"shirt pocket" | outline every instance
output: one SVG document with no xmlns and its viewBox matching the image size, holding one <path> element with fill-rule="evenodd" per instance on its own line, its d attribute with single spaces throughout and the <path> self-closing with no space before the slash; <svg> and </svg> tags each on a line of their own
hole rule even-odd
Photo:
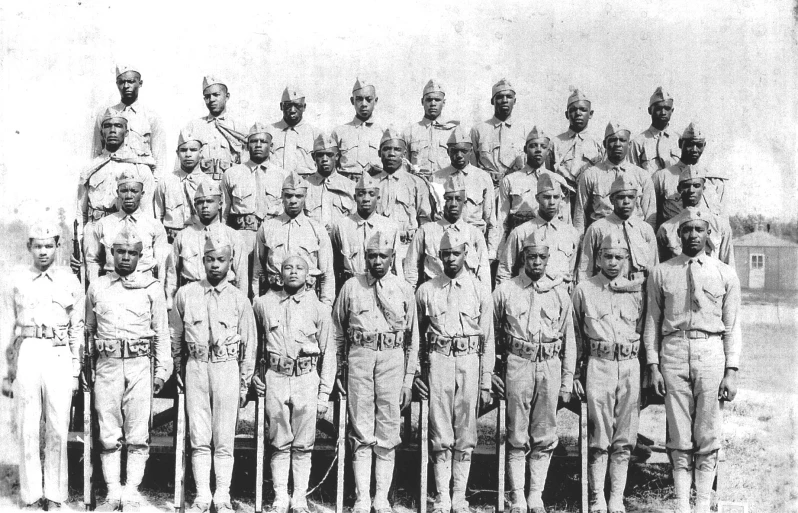
<svg viewBox="0 0 798 513">
<path fill-rule="evenodd" d="M 355 211 L 356 207 L 355 201 L 350 197 L 346 195 L 339 195 L 337 201 L 333 203 L 340 213 L 344 215 L 348 215 Z"/>
<path fill-rule="evenodd" d="M 418 140 L 412 140 L 410 144 L 410 161 L 414 164 L 418 164 L 419 158 L 424 158 L 428 157 L 430 149 L 430 140 L 425 140 L 420 139 Z"/>
<path fill-rule="evenodd" d="M 582 155 L 584 160 L 594 165 L 599 161 L 600 157 L 600 153 L 596 146 L 592 144 L 583 146 L 583 151 Z"/>
<path fill-rule="evenodd" d="M 372 309 L 377 308 L 375 301 L 369 298 L 362 296 L 356 296 L 351 299 L 350 307 L 351 311 L 350 314 L 359 315 L 365 314 L 371 311 Z"/>
<path fill-rule="evenodd" d="M 708 300 L 711 313 L 715 316 L 721 317 L 722 313 L 723 302 L 725 293 L 725 287 L 714 281 L 704 288 L 705 295 Z"/>
</svg>

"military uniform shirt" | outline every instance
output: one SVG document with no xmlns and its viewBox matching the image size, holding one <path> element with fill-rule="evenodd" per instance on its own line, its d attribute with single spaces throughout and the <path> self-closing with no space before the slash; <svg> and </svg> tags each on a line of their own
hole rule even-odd
<svg viewBox="0 0 798 513">
<path fill-rule="evenodd" d="M 368 164 L 378 167 L 382 165 L 379 154 L 380 141 L 385 130 L 381 125 L 374 122 L 373 117 L 365 122 L 356 117 L 353 120 L 334 129 L 331 136 L 336 143 L 341 154 L 340 163 L 345 172 L 360 174 Z"/>
<path fill-rule="evenodd" d="M 254 214 L 261 220 L 281 214 L 283 210 L 282 201 L 282 185 L 288 173 L 280 167 L 268 160 L 261 164 L 257 164 L 250 160 L 243 164 L 235 166 L 225 172 L 221 181 L 224 207 L 222 217 L 223 221 L 227 222 L 229 214 L 243 215 L 248 214 Z"/>
<path fill-rule="evenodd" d="M 623 292 L 613 290 L 614 283 L 603 274 L 599 273 L 595 276 L 579 283 L 576 288 L 573 297 L 573 308 L 575 324 L 581 329 L 582 345 L 589 349 L 589 340 L 595 340 L 616 343 L 627 343 L 639 341 L 643 328 L 643 297 L 641 292 Z"/>
<path fill-rule="evenodd" d="M 528 132 L 524 124 L 515 121 L 512 115 L 504 121 L 499 120 L 495 116 L 474 126 L 470 133 L 474 154 L 474 164 L 489 173 L 493 181 L 497 184 L 502 177 L 513 170 L 521 168 L 523 164 L 519 165 L 519 158 L 523 159 L 524 153 L 525 139 Z"/>
<path fill-rule="evenodd" d="M 332 245 L 335 259 L 340 259 L 340 266 L 336 264 L 336 272 L 351 275 L 366 272 L 366 244 L 373 234 L 377 232 L 381 233 L 389 240 L 394 240 L 394 254 L 399 241 L 398 237 L 399 227 L 395 222 L 375 212 L 366 220 L 355 210 L 352 214 L 335 222 L 331 236 Z M 394 265 L 402 265 L 399 261 Z"/>
<path fill-rule="evenodd" d="M 708 211 L 706 205 L 697 208 L 708 213 L 706 219 L 709 223 L 710 232 L 705 250 L 708 255 L 716 258 L 735 269 L 734 250 L 732 240 L 733 236 L 731 227 L 727 218 L 715 215 Z M 660 253 L 660 260 L 664 261 L 681 254 L 682 250 L 680 237 L 678 232 L 680 217 L 676 216 L 663 223 L 657 231 L 656 238 Z"/>
<path fill-rule="evenodd" d="M 625 221 L 621 219 L 613 212 L 608 216 L 595 222 L 588 227 L 582 242 L 582 254 L 579 260 L 579 280 L 581 281 L 600 273 L 598 265 L 599 251 L 603 240 L 607 235 L 616 234 L 622 240 L 626 241 L 629 252 L 628 269 L 630 273 L 644 270 L 650 272 L 659 262 L 656 237 L 650 225 L 638 218 L 632 217 Z"/>
<path fill-rule="evenodd" d="M 355 185 L 353 181 L 334 171 L 330 176 L 324 177 L 318 173 L 306 177 L 309 184 L 305 205 L 305 211 L 308 216 L 323 225 L 330 233 L 335 223 L 356 211 L 355 197 Z"/>
<path fill-rule="evenodd" d="M 577 250 L 579 243 L 579 234 L 573 226 L 555 218 L 548 222 L 538 217 L 519 226 L 511 231 L 499 259 L 499 265 L 496 278 L 497 285 L 519 274 L 524 267 L 525 260 L 523 256 L 524 242 L 528 236 L 535 232 L 541 232 L 549 247 L 549 259 L 547 265 L 547 271 L 553 275 L 561 276 L 567 281 L 571 281 L 576 271 Z"/>
<path fill-rule="evenodd" d="M 404 137 L 408 146 L 409 161 L 420 168 L 434 172 L 449 166 L 450 162 L 447 143 L 452 131 L 460 122 L 452 121 L 444 123 L 424 117 L 421 121 L 411 125 L 405 130 Z"/>
<path fill-rule="evenodd" d="M 165 228 L 170 228 L 180 230 L 189 223 L 195 211 L 194 204 L 194 198 L 199 184 L 203 182 L 212 182 L 212 178 L 201 172 L 198 165 L 191 173 L 187 173 L 181 169 L 169 173 L 159 182 L 155 192 L 154 199 L 155 217 L 162 222 Z"/>
<path fill-rule="evenodd" d="M 315 162 L 312 156 L 314 142 L 318 134 L 317 130 L 303 119 L 293 127 L 289 126 L 283 119 L 273 124 L 272 157 L 273 161 L 289 173 L 294 171 L 299 174 L 306 175 L 314 173 L 316 169 Z"/>
<path fill-rule="evenodd" d="M 681 150 L 678 145 L 679 135 L 674 133 L 670 127 L 660 130 L 652 126 L 632 139 L 629 154 L 629 160 L 634 164 L 652 173 L 680 162 Z"/>
<path fill-rule="evenodd" d="M 375 176 L 380 184 L 381 195 L 378 203 L 377 212 L 389 218 L 398 224 L 403 231 L 414 230 L 431 219 L 431 209 L 428 190 L 423 180 L 409 173 L 403 166 L 391 174 L 384 171 Z"/>
<path fill-rule="evenodd" d="M 578 134 L 570 129 L 558 135 L 551 142 L 550 157 L 552 169 L 566 178 L 571 185 L 575 186 L 582 172 L 592 166 L 597 165 L 604 159 L 604 150 L 602 142 L 589 133 L 587 128 Z"/>
<path fill-rule="evenodd" d="M 497 224 L 502 233 L 502 239 L 512 230 L 508 220 L 515 216 L 523 217 L 528 220 L 537 216 L 539 205 L 536 198 L 537 194 L 537 183 L 542 173 L 551 172 L 543 167 L 535 169 L 526 164 L 520 171 L 508 174 L 502 179 L 499 189 L 499 207 L 497 215 Z M 568 224 L 572 223 L 568 199 L 568 191 L 560 191 L 564 199 L 561 201 L 558 219 Z"/>
<path fill-rule="evenodd" d="M 217 125 L 241 133 L 241 128 L 237 122 L 225 112 L 217 117 L 207 115 L 189 122 L 185 130 L 202 141 L 203 145 L 200 154 L 200 165 L 203 170 L 204 161 L 217 159 L 229 166 L 245 161 L 241 154 L 246 155 L 246 149 L 241 141 L 229 134 L 223 133 Z"/>
</svg>

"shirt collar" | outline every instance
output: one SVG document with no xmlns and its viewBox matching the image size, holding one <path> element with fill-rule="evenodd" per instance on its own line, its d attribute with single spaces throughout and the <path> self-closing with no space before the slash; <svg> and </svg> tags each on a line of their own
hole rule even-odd
<svg viewBox="0 0 798 513">
<path fill-rule="evenodd" d="M 501 124 L 504 124 L 509 127 L 513 127 L 512 126 L 514 122 L 512 115 L 507 118 L 507 119 L 503 121 L 499 120 L 496 116 L 493 116 L 490 121 L 490 123 L 494 128 L 498 128 Z"/>
<path fill-rule="evenodd" d="M 600 271 L 598 271 L 600 272 L 596 275 L 599 283 L 602 289 L 606 289 L 610 287 L 609 286 L 611 280 Z"/>
<path fill-rule="evenodd" d="M 117 109 L 123 112 L 126 111 L 131 111 L 134 113 L 138 114 L 140 110 L 140 103 L 137 98 L 132 104 L 128 105 L 120 101 L 121 102 L 117 105 Z"/>
<path fill-rule="evenodd" d="M 580 140 L 584 140 L 586 135 L 585 133 L 586 129 L 580 132 L 576 132 L 574 131 L 569 127 L 567 131 L 566 130 L 567 138 L 570 139 L 579 138 Z"/>
<path fill-rule="evenodd" d="M 33 275 L 33 281 L 41 277 L 47 277 L 50 281 L 54 281 L 53 270 L 52 266 L 43 272 L 38 270 L 35 266 L 31 265 L 30 270 Z"/>
<path fill-rule="evenodd" d="M 652 125 L 648 128 L 651 133 L 655 138 L 657 137 L 661 134 L 667 136 L 665 137 L 670 137 L 671 135 L 669 128 L 670 130 L 670 125 L 666 126 L 663 130 L 660 130 Z"/>
<path fill-rule="evenodd" d="M 390 281 L 396 276 L 391 273 L 388 273 L 379 280 L 376 278 L 367 270 L 366 275 L 367 282 L 369 286 L 373 286 L 378 280 L 383 284 Z"/>
<path fill-rule="evenodd" d="M 371 127 L 374 123 L 374 116 L 372 115 L 368 120 L 364 121 L 359 118 L 355 115 L 352 121 L 353 126 L 360 127 L 358 126 L 366 125 L 367 127 Z"/>
<path fill-rule="evenodd" d="M 307 291 L 307 287 L 303 289 L 298 291 L 294 294 L 289 294 L 283 290 L 279 291 L 280 297 L 280 303 L 284 303 L 290 299 L 295 303 L 300 303 Z"/>
<path fill-rule="evenodd" d="M 563 223 L 557 216 L 553 217 L 550 221 L 547 221 L 538 215 L 535 219 L 539 221 L 539 226 L 547 226 L 557 231 L 558 231 Z"/>
<path fill-rule="evenodd" d="M 220 115 L 215 117 L 210 114 L 206 115 L 204 119 L 206 120 L 206 122 L 210 123 L 214 122 L 214 120 L 224 121 L 226 119 L 226 115 L 227 113 L 225 109 Z"/>
<path fill-rule="evenodd" d="M 221 293 L 228 287 L 229 283 L 226 277 L 217 285 L 213 287 L 205 277 L 201 282 L 204 289 L 205 294 L 209 293 L 212 291 L 216 291 L 217 293 Z"/>
<path fill-rule="evenodd" d="M 133 213 L 129 214 L 125 213 L 123 210 L 119 210 L 113 214 L 117 216 L 119 220 L 123 220 L 128 217 L 135 222 L 138 222 L 139 217 L 142 213 L 141 204 L 138 209 L 136 209 Z"/>
<path fill-rule="evenodd" d="M 297 224 L 303 224 L 305 219 L 307 219 L 303 210 L 294 218 L 289 217 L 288 214 L 282 213 L 282 220 L 284 225 L 290 224 L 291 222 L 296 221 Z"/>
<path fill-rule="evenodd" d="M 464 281 L 467 277 L 468 272 L 464 264 L 458 275 L 453 278 L 451 278 L 443 272 L 439 275 L 442 279 L 444 288 L 448 286 L 453 286 L 462 287 Z"/>
<path fill-rule="evenodd" d="M 354 213 L 356 223 L 359 227 L 366 223 L 369 227 L 373 227 L 374 223 L 374 218 L 377 214 L 375 210 L 372 214 L 368 219 L 362 217 L 356 209 Z"/>
<path fill-rule="evenodd" d="M 526 175 L 530 175 L 533 174 L 537 177 L 539 177 L 541 173 L 545 170 L 545 163 L 540 167 L 536 169 L 531 167 L 529 164 L 525 164 L 524 168 L 522 168 L 522 173 L 523 171 Z"/>
</svg>

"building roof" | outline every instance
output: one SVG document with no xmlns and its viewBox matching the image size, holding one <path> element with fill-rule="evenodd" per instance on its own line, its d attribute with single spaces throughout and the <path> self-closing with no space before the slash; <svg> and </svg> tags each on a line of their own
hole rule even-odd
<svg viewBox="0 0 798 513">
<path fill-rule="evenodd" d="M 798 248 L 798 244 L 792 242 L 775 236 L 765 231 L 755 231 L 734 239 L 732 242 L 735 247 L 789 247 Z"/>
</svg>

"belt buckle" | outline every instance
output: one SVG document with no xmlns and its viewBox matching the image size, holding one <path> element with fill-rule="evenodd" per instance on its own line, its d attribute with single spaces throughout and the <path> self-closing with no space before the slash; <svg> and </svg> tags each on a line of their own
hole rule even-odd
<svg viewBox="0 0 798 513">
<path fill-rule="evenodd" d="M 294 361 L 287 357 L 279 357 L 279 368 L 282 373 L 288 375 L 292 375 L 294 371 Z"/>
<path fill-rule="evenodd" d="M 629 359 L 631 352 L 631 348 L 629 344 L 622 343 L 624 344 L 616 344 L 617 351 L 620 359 Z"/>
</svg>

